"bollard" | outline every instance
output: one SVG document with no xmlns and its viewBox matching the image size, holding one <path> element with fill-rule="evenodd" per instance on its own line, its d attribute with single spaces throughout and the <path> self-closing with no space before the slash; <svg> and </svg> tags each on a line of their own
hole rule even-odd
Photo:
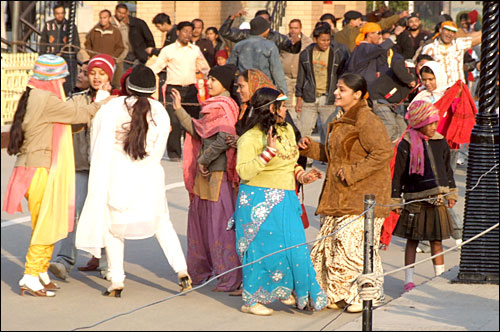
<svg viewBox="0 0 500 332">
<path fill-rule="evenodd" d="M 366 194 L 364 199 L 365 203 L 364 207 L 367 212 L 364 219 L 364 265 L 363 274 L 369 274 L 373 272 L 374 248 L 374 213 L 375 195 L 371 194 Z M 373 300 L 363 301 L 362 322 L 362 331 L 372 331 L 372 308 Z"/>
</svg>

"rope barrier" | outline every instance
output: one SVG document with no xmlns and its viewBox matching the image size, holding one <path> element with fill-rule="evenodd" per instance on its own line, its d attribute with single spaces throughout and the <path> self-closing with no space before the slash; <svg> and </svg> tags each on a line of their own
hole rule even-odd
<svg viewBox="0 0 500 332">
<path fill-rule="evenodd" d="M 332 236 L 350 224 L 355 221 L 362 217 L 369 210 L 367 209 L 355 219 L 352 220 L 331 234 L 329 234 L 318 239 L 306 242 L 279 250 L 264 256 L 256 260 L 243 265 L 238 266 L 211 278 L 207 281 L 201 285 L 195 287 L 189 290 L 175 294 L 164 299 L 151 303 L 145 305 L 131 310 L 127 312 L 118 314 L 101 321 L 89 326 L 76 328 L 70 331 L 76 331 L 84 329 L 92 328 L 96 326 L 121 316 L 127 315 L 148 307 L 165 302 L 176 297 L 183 295 L 201 288 L 220 277 L 225 275 L 236 270 L 252 265 L 264 259 L 279 253 L 304 245 L 318 241 L 328 237 Z"/>
<path fill-rule="evenodd" d="M 497 224 L 476 235 L 470 239 L 445 251 L 422 260 L 410 265 L 387 272 L 381 275 L 373 274 L 375 273 L 367 274 L 361 274 L 354 280 L 358 285 L 358 292 L 355 296 L 337 316 L 321 328 L 320 331 L 322 331 L 341 316 L 346 310 L 350 303 L 360 296 L 363 301 L 378 300 L 382 293 L 380 287 L 372 286 L 373 285 L 380 285 L 377 279 L 396 273 L 423 263 L 445 254 L 467 244 L 476 239 L 486 234 L 499 226 L 499 222 Z"/>
<path fill-rule="evenodd" d="M 186 106 L 199 106 L 202 104 L 198 103 L 193 103 L 185 102 L 181 102 L 181 105 Z M 2 90 L 3 92 L 10 93 L 22 94 L 22 93 L 16 90 Z M 173 102 L 163 102 L 164 105 L 173 105 Z"/>
<path fill-rule="evenodd" d="M 10 44 L 17 45 L 26 45 L 51 46 L 62 46 L 61 50 L 57 54 L 59 56 L 63 54 L 72 55 L 76 56 L 78 52 L 70 51 L 65 51 L 66 48 L 73 48 L 79 51 L 85 51 L 91 58 L 90 53 L 94 54 L 99 54 L 99 52 L 76 45 L 72 45 L 68 43 L 52 43 L 32 42 L 15 41 Z M 115 61 L 119 61 L 124 63 L 128 63 L 133 65 L 136 62 L 132 61 L 123 59 L 110 55 Z"/>
<path fill-rule="evenodd" d="M 116 318 L 130 314 L 154 305 L 159 304 L 199 289 L 205 286 L 218 278 L 236 270 L 252 265 L 264 259 L 285 251 L 308 244 L 323 240 L 334 235 L 355 221 L 359 220 L 363 216 L 376 205 L 388 207 L 387 206 L 375 203 L 370 206 L 357 217 L 346 224 L 337 230 L 331 233 L 319 238 L 279 250 L 264 256 L 256 260 L 243 265 L 238 266 L 213 277 L 204 283 L 191 289 L 145 305 L 136 308 L 126 312 L 115 315 L 88 326 L 74 328 L 70 331 L 75 331 L 92 328 Z M 497 224 L 478 234 L 466 241 L 447 250 L 415 263 L 392 271 L 387 272 L 381 275 L 372 274 L 364 275 L 362 272 L 352 283 L 357 282 L 359 286 L 363 286 L 362 290 L 367 291 L 360 291 L 358 286 L 358 292 L 350 302 L 346 306 L 341 313 L 337 316 L 320 330 L 321 331 L 343 314 L 351 303 L 359 296 L 371 300 L 377 300 L 382 294 L 380 287 L 373 286 L 367 287 L 368 284 L 375 285 L 381 285 L 376 279 L 402 271 L 428 261 L 465 245 L 489 232 L 499 226 L 499 222 Z M 497 164 L 480 176 L 476 184 L 467 191 L 471 191 L 478 186 L 482 178 L 499 165 Z M 400 206 L 410 204 L 416 201 L 411 201 L 393 206 Z M 422 199 L 417 201 L 428 201 L 435 199 L 433 198 Z"/>
<path fill-rule="evenodd" d="M 375 203 L 376 206 L 387 207 L 397 207 L 414 203 L 418 202 L 427 201 L 433 200 L 435 198 L 426 198 L 422 199 L 413 200 L 400 204 L 391 204 L 387 205 Z M 479 184 L 482 178 L 488 174 L 492 171 L 497 167 L 499 166 L 498 162 L 497 164 L 493 165 L 490 169 L 481 175 L 475 185 L 470 189 L 466 189 L 466 192 L 469 192 L 475 190 L 475 189 Z M 447 194 L 442 194 L 441 197 L 445 197 L 454 194 L 452 193 L 445 193 Z"/>
<path fill-rule="evenodd" d="M 437 257 L 441 256 L 451 251 L 463 246 L 480 237 L 486 234 L 499 226 L 499 223 L 498 223 L 469 239 L 442 252 L 434 255 L 415 263 L 397 269 L 392 271 L 387 272 L 381 275 L 380 276 L 380 277 L 384 277 L 388 275 L 396 273 L 415 266 L 433 259 Z"/>
<path fill-rule="evenodd" d="M 154 302 L 148 304 L 123 313 L 118 314 L 89 326 L 75 328 L 74 331 L 91 328 L 99 325 L 116 318 L 127 315 L 148 307 L 158 304 L 199 289 L 220 277 L 239 269 L 252 265 L 264 259 L 285 251 L 325 239 L 332 236 L 353 222 L 358 220 L 372 208 L 376 205 L 386 207 L 392 207 L 401 206 L 417 202 L 433 200 L 435 198 L 427 198 L 425 199 L 414 200 L 399 204 L 385 205 L 377 203 L 371 206 L 357 217 L 332 233 L 317 239 L 292 246 L 266 255 L 252 262 L 231 269 L 211 278 L 203 284 L 186 291 L 173 295 L 161 300 Z M 373 273 L 364 275 L 360 274 L 355 280 L 358 284 L 358 293 L 353 300 L 359 296 L 364 301 L 375 300 L 381 296 L 381 292 L 379 287 L 373 286 L 378 284 L 377 279 L 415 266 L 433 259 L 434 258 L 445 254 L 457 248 L 465 245 L 479 237 L 480 237 L 499 226 L 498 222 L 497 224 L 484 231 L 470 239 L 445 251 L 410 265 L 379 275 Z M 96 53 L 95 51 L 80 47 L 75 45 L 51 43 L 29 43 L 41 46 L 64 46 L 57 55 L 65 54 L 74 55 L 78 52 L 65 51 L 64 48 L 73 48 L 87 52 Z M 488 171 L 481 175 L 475 186 L 467 191 L 472 191 L 478 186 L 482 178 L 499 165 L 497 163 Z M 341 313 L 321 329 L 322 330 L 342 315 L 350 304 L 349 302 Z M 134 64 L 135 62 L 112 56 L 114 60 L 118 60 L 124 63 Z M 182 103 L 182 105 L 189 106 L 199 106 L 199 103 Z M 397 106 L 402 104 L 401 102 L 392 104 L 381 104 L 389 106 Z M 15 45 L 23 44 L 27 46 L 27 42 L 11 42 Z M 164 102 L 165 105 L 172 105 L 172 102 Z M 441 195 L 445 197 L 452 194 L 450 193 Z"/>
<path fill-rule="evenodd" d="M 381 295 L 380 288 L 375 286 L 378 282 L 378 275 L 374 273 L 364 274 L 356 279 L 358 285 L 359 295 L 362 301 L 372 301 L 378 299 Z"/>
</svg>

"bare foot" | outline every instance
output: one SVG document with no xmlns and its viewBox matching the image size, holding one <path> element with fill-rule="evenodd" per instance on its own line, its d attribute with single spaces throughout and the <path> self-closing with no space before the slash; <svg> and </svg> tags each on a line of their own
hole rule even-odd
<svg viewBox="0 0 500 332">
<path fill-rule="evenodd" d="M 242 296 L 243 289 L 242 291 L 242 289 L 238 289 L 234 291 L 229 294 L 231 296 Z"/>
<path fill-rule="evenodd" d="M 217 292 L 227 292 L 224 290 L 222 290 L 216 287 L 214 288 L 210 291 Z"/>
</svg>

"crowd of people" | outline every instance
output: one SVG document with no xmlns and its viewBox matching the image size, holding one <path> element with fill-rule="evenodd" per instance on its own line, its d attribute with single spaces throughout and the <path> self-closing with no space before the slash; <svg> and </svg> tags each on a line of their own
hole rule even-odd
<svg viewBox="0 0 500 332">
<path fill-rule="evenodd" d="M 42 34 L 43 48 L 35 64 L 34 74 L 19 102 L 10 132 L 8 153 L 18 157 L 9 182 L 3 209 L 10 213 L 21 211 L 20 201 L 25 197 L 32 217 L 32 231 L 23 278 L 19 281 L 20 292 L 42 297 L 53 297 L 59 286 L 49 278 L 48 270 L 58 279 L 67 279 L 76 262 L 77 249 L 85 250 L 94 256 L 81 271 L 98 270 L 111 284 L 102 295 L 120 297 L 125 285 L 124 240 L 156 237 L 170 265 L 177 274 L 182 292 L 232 268 L 233 272 L 219 278 L 214 290 L 242 297 L 244 314 L 271 315 L 274 311 L 264 305 L 275 301 L 310 310 L 347 308 L 348 312 L 362 312 L 362 303 L 354 283 L 363 266 L 363 198 L 368 192 L 376 195 L 374 272 L 383 273 L 379 250 L 387 247 L 393 234 L 407 239 L 404 264 L 413 264 L 420 241 L 430 241 L 432 255 L 442 251 L 442 241 L 452 236 L 461 241 L 461 223 L 453 209 L 458 197 L 453 175 L 461 146 L 468 143 L 477 111 L 468 86 L 468 72 L 479 68 L 479 63 L 470 64 L 470 50 L 481 42 L 481 34 L 470 26 L 477 23 L 477 11 L 461 17 L 461 28 L 448 16 L 436 25 L 435 35 L 423 30 L 418 14 L 385 12 L 379 22 L 369 21 L 361 12 L 347 11 L 341 19 L 329 14 L 322 15 L 309 38 L 303 33 L 300 18 L 291 19 L 287 36 L 270 29 L 271 15 L 265 10 L 258 11 L 248 26 L 232 27 L 235 19 L 246 14 L 242 10 L 228 17 L 219 29 L 205 26 L 200 18 L 173 24 L 166 13 L 158 13 L 151 22 L 164 34 L 164 45 L 157 49 L 149 27 L 142 19 L 131 16 L 126 4 L 117 4 L 114 15 L 108 9 L 99 12 L 99 23 L 88 32 L 84 45 L 91 60 L 79 64 L 75 82 L 65 82 L 71 71 L 76 73 L 76 55 L 61 52 L 60 43 L 67 43 L 68 27 L 64 5 L 54 7 L 55 20 L 48 21 Z M 165 193 L 162 160 L 182 163 L 185 186 L 189 196 L 186 257 L 171 222 Z M 304 243 L 307 215 L 298 197 L 303 185 L 325 178 L 316 210 L 321 227 L 311 253 L 305 245 L 270 256 L 255 264 L 235 269 L 279 250 Z M 413 289 L 413 269 L 406 269 L 404 291 Z M 443 256 L 433 260 L 436 276 L 445 271 Z M 379 278 L 377 284 L 382 290 L 373 305 L 384 304 L 383 279 Z M 326 174 L 312 167 L 313 160 L 326 164 Z M 52 261 L 53 245 L 62 239 L 61 249 Z M 319 142 L 312 138 L 313 129 L 318 128 Z M 158 90 L 158 101 L 151 97 Z"/>
</svg>

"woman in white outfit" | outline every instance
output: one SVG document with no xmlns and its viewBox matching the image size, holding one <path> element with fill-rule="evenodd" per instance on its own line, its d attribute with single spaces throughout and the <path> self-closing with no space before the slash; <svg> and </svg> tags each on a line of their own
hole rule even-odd
<svg viewBox="0 0 500 332">
<path fill-rule="evenodd" d="M 177 235 L 170 220 L 164 187 L 165 183 L 164 172 L 161 161 L 169 134 L 170 120 L 166 111 L 160 103 L 148 97 L 155 92 L 156 84 L 154 73 L 148 68 L 139 64 L 131 73 L 127 85 L 129 96 L 116 98 L 93 121 L 91 129 L 91 163 L 89 177 L 88 195 L 81 215 L 76 237 L 76 248 L 87 251 L 99 259 L 101 247 L 105 247 L 108 258 L 111 285 L 102 295 L 120 297 L 123 288 L 125 276 L 123 264 L 125 239 L 141 239 L 156 236 L 170 265 L 178 275 L 182 292 L 191 288 L 191 281 L 187 271 L 186 261 Z"/>
</svg>

